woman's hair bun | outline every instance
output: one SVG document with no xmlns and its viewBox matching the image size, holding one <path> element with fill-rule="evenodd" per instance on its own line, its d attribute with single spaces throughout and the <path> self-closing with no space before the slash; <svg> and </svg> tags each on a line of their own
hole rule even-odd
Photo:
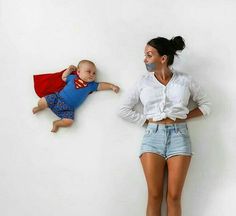
<svg viewBox="0 0 236 216">
<path fill-rule="evenodd" d="M 170 42 L 172 46 L 175 51 L 175 52 L 179 50 L 181 51 L 182 50 L 185 48 L 185 44 L 184 39 L 180 36 L 175 36 L 177 37 L 173 37 L 170 41 Z"/>
</svg>

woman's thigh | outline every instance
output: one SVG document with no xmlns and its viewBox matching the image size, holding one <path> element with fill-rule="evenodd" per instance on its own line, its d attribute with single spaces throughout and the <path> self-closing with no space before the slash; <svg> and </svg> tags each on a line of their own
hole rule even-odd
<svg viewBox="0 0 236 216">
<path fill-rule="evenodd" d="M 184 156 L 180 155 L 182 156 L 175 156 L 171 157 L 167 160 L 168 174 L 168 195 L 172 197 L 179 198 L 180 198 L 182 191 L 184 183 L 191 160 L 191 156 Z"/>
<path fill-rule="evenodd" d="M 165 160 L 163 157 L 157 154 L 153 153 L 144 153 L 140 158 L 144 172 L 147 183 L 149 195 L 151 193 L 152 195 L 157 196 L 161 195 L 162 196 L 165 168 L 166 161 Z"/>
</svg>

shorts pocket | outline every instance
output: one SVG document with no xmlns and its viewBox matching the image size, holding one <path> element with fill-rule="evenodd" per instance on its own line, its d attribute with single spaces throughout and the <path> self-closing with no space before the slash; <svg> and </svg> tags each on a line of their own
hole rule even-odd
<svg viewBox="0 0 236 216">
<path fill-rule="evenodd" d="M 185 129 L 185 127 L 183 128 L 178 128 L 177 130 L 177 134 L 181 136 L 188 137 L 189 137 L 189 134 L 187 126 Z"/>
<path fill-rule="evenodd" d="M 147 127 L 145 131 L 145 136 L 149 136 L 155 134 L 157 132 L 157 128 L 155 127 Z"/>
</svg>

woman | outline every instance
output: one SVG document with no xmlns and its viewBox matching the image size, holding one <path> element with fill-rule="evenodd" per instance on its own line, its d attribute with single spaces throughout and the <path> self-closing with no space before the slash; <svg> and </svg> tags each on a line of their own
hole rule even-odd
<svg viewBox="0 0 236 216">
<path fill-rule="evenodd" d="M 191 143 L 186 122 L 186 120 L 203 115 L 205 116 L 210 113 L 210 104 L 206 96 L 196 81 L 194 81 L 190 75 L 176 71 L 170 68 L 174 61 L 174 57 L 177 51 L 182 51 L 185 47 L 185 42 L 180 35 L 169 40 L 162 37 L 158 37 L 151 40 L 145 45 L 145 56 L 144 61 L 146 68 L 150 73 L 146 74 L 138 81 L 133 89 L 128 93 L 120 110 L 119 115 L 124 119 L 142 126 L 146 122 L 147 126 L 140 150 L 140 158 L 147 183 L 148 193 L 147 216 L 161 216 L 161 204 L 163 196 L 163 190 L 164 170 L 166 164 L 168 173 L 167 192 L 167 206 L 168 216 L 181 216 L 181 194 L 191 158 Z M 187 106 L 191 96 L 198 106 L 190 112 Z M 143 114 L 134 110 L 134 106 L 140 102 L 143 104 Z"/>
</svg>

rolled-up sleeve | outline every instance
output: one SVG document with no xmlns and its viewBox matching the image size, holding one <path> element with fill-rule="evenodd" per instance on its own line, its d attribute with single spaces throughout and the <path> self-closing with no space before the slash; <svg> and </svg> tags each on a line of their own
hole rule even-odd
<svg viewBox="0 0 236 216">
<path fill-rule="evenodd" d="M 204 116 L 208 116 L 210 114 L 211 110 L 211 102 L 209 100 L 207 95 L 199 84 L 191 77 L 190 80 L 190 90 L 193 101 L 195 101 L 197 104 L 199 109 L 200 109 Z"/>
<path fill-rule="evenodd" d="M 139 126 L 143 126 L 146 120 L 145 115 L 142 113 L 138 112 L 135 110 L 134 109 L 135 105 L 139 104 L 140 102 L 140 84 L 139 86 L 140 81 L 136 83 L 133 88 L 128 91 L 125 95 L 122 101 L 122 105 L 120 107 L 118 115 L 123 119 L 136 124 Z"/>
</svg>

